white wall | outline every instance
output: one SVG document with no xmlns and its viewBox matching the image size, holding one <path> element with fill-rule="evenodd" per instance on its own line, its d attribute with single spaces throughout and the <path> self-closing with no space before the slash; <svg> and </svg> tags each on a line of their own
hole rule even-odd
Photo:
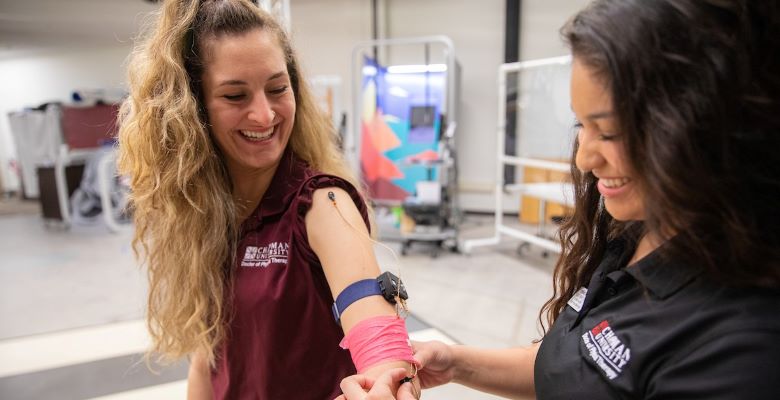
<svg viewBox="0 0 780 400">
<path fill-rule="evenodd" d="M 352 115 L 351 76 L 351 57 L 353 46 L 358 42 L 370 40 L 372 35 L 372 27 L 371 2 L 363 0 L 291 0 L 292 31 L 291 36 L 305 76 L 310 79 L 324 77 L 329 80 L 338 79 L 341 83 L 334 87 L 334 100 L 333 110 L 336 115 L 334 123 L 340 123 L 340 112 L 345 112 L 350 119 Z M 347 138 L 354 137 L 351 132 L 351 122 L 347 121 Z M 357 153 L 353 151 L 352 162 L 357 165 Z M 352 145 L 348 139 L 348 146 Z"/>
<path fill-rule="evenodd" d="M 130 51 L 130 45 L 107 48 L 51 51 L 45 53 L 17 58 L 0 60 L 0 101 L 0 159 L 5 160 L 2 164 L 4 190 L 19 190 L 18 179 L 7 170 L 7 161 L 16 156 L 6 114 L 10 112 L 22 110 L 26 107 L 34 107 L 45 102 L 54 101 L 69 102 L 73 89 L 122 89 L 125 81 L 125 61 Z"/>
<path fill-rule="evenodd" d="M 308 77 L 315 75 L 340 75 L 346 85 L 349 81 L 351 49 L 355 43 L 371 39 L 371 2 L 363 0 L 291 0 L 292 40 L 301 60 L 305 72 Z"/>
<path fill-rule="evenodd" d="M 570 53 L 560 38 L 559 30 L 571 17 L 588 4 L 591 0 L 522 0 L 523 4 L 522 16 L 521 49 L 520 60 L 528 60 L 552 57 Z"/>
</svg>

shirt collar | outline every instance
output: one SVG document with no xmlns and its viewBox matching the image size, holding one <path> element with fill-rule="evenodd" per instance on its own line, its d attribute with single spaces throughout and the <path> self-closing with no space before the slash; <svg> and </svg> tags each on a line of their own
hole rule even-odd
<svg viewBox="0 0 780 400">
<path fill-rule="evenodd" d="M 677 292 L 690 283 L 699 275 L 703 272 L 702 268 L 698 266 L 694 266 L 671 258 L 667 250 L 670 245 L 668 241 L 630 267 L 625 270 L 629 274 L 651 293 L 660 299 L 665 299 Z"/>
<path fill-rule="evenodd" d="M 278 165 L 271 182 L 264 195 L 260 203 L 243 225 L 243 230 L 253 230 L 260 224 L 263 219 L 269 217 L 283 213 L 287 208 L 303 182 L 313 174 L 311 170 L 306 163 L 298 158 L 288 147 L 283 154 Z"/>
</svg>

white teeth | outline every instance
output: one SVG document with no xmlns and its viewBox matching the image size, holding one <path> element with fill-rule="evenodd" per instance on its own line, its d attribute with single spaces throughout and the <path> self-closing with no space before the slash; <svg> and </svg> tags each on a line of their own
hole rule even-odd
<svg viewBox="0 0 780 400">
<path fill-rule="evenodd" d="M 606 179 L 600 179 L 600 180 L 606 188 L 617 188 L 621 187 L 630 181 L 630 179 L 628 178 Z"/>
<path fill-rule="evenodd" d="M 264 131 L 250 131 L 242 130 L 240 131 L 243 136 L 251 139 L 262 140 L 267 139 L 271 137 L 273 133 L 273 127 L 272 127 Z"/>
</svg>

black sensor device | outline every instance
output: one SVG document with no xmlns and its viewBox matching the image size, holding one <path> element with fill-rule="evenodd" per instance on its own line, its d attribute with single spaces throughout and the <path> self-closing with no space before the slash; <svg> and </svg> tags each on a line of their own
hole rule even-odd
<svg viewBox="0 0 780 400">
<path fill-rule="evenodd" d="M 408 299 L 408 295 L 403 284 L 397 276 L 388 271 L 383 273 L 376 278 L 382 294 L 385 299 L 392 304 L 396 304 L 396 296 L 400 297 L 403 301 Z"/>
</svg>

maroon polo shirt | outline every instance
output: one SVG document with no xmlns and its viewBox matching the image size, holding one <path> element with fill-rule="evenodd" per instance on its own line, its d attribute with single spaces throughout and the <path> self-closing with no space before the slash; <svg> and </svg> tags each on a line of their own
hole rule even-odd
<svg viewBox="0 0 780 400">
<path fill-rule="evenodd" d="M 243 224 L 235 261 L 235 277 L 230 325 L 228 335 L 219 352 L 216 368 L 212 373 L 212 385 L 216 399 L 318 400 L 331 399 L 340 394 L 339 384 L 341 379 L 356 372 L 348 351 L 338 347 L 344 333 L 334 320 L 331 311 L 333 299 L 320 262 L 308 243 L 304 217 L 311 206 L 313 190 L 334 185 L 348 192 L 367 222 L 367 210 L 363 201 L 353 186 L 343 179 L 314 171 L 288 151 L 284 154 L 273 179 L 259 206 Z"/>
</svg>

